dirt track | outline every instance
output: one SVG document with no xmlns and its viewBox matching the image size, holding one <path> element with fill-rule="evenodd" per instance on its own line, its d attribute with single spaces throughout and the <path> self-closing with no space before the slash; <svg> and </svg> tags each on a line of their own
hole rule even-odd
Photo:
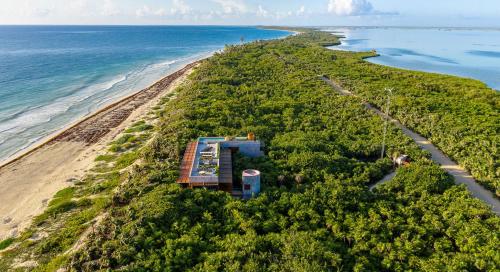
<svg viewBox="0 0 500 272">
<path fill-rule="evenodd" d="M 416 133 L 404 126 L 397 120 L 387 115 L 368 103 L 364 102 L 363 105 L 368 109 L 380 116 L 384 118 L 388 118 L 392 123 L 401 128 L 404 133 L 415 141 L 421 148 L 430 152 L 432 156 L 432 160 L 442 166 L 441 168 L 453 176 L 457 184 L 465 184 L 467 188 L 473 196 L 481 200 L 491 207 L 493 212 L 500 216 L 500 202 L 493 194 L 493 193 L 484 188 L 476 182 L 470 173 L 453 161 L 436 147 L 427 139 Z M 342 95 L 351 96 L 356 96 L 356 95 L 344 89 L 338 84 L 325 77 L 321 78 L 336 91 Z M 387 178 L 382 181 L 387 183 Z"/>
</svg>

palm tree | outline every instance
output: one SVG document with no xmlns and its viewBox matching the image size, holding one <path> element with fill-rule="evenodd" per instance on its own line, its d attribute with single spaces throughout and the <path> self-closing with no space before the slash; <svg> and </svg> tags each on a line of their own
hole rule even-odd
<svg viewBox="0 0 500 272">
<path fill-rule="evenodd" d="M 279 186 L 283 186 L 284 185 L 285 177 L 284 175 L 279 175 L 277 179 L 278 179 L 278 184 Z"/>
<path fill-rule="evenodd" d="M 295 176 L 295 180 L 297 184 L 298 185 L 302 184 L 304 180 L 304 176 L 302 174 L 298 174 L 296 175 Z"/>
</svg>

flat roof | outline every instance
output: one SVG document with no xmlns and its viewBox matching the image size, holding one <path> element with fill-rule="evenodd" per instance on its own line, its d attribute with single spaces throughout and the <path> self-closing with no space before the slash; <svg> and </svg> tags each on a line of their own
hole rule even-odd
<svg viewBox="0 0 500 272">
<path fill-rule="evenodd" d="M 240 143 L 245 146 L 250 145 L 254 143 L 260 146 L 260 142 L 246 139 L 248 137 L 236 137 L 226 140 L 226 137 L 199 137 L 197 141 L 190 142 L 187 146 L 181 165 L 179 180 L 176 182 L 181 183 L 199 184 L 210 183 L 232 183 L 232 169 L 231 152 L 230 147 L 239 146 Z"/>
<path fill-rule="evenodd" d="M 219 165 L 219 143 L 210 141 L 202 140 L 197 142 L 194 160 L 193 161 L 190 176 L 192 177 L 201 176 L 214 177 L 218 176 L 216 169 Z M 207 154 L 201 154 L 206 153 Z"/>
<path fill-rule="evenodd" d="M 260 171 L 252 169 L 247 169 L 249 170 L 244 170 L 243 172 L 243 176 L 256 176 L 260 175 Z"/>
</svg>

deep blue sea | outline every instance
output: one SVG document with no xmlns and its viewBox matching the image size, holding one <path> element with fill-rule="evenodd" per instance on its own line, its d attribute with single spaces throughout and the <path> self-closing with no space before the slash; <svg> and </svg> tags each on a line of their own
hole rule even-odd
<svg viewBox="0 0 500 272">
<path fill-rule="evenodd" d="M 23 149 L 44 138 L 77 120 L 116 100 L 146 87 L 189 62 L 209 56 L 215 51 L 223 49 L 226 44 L 238 44 L 242 36 L 245 41 L 280 38 L 291 33 L 280 31 L 265 30 L 249 27 L 136 26 L 0 26 L 0 161 L 4 160 Z"/>
<path fill-rule="evenodd" d="M 462 28 L 409 28 L 387 27 L 346 27 L 342 28 L 328 28 L 324 30 L 337 32 L 347 37 L 342 40 L 342 45 L 332 49 L 356 51 L 367 51 L 375 49 L 381 56 L 368 59 L 369 62 L 390 66 L 408 69 L 447 74 L 476 79 L 482 81 L 492 88 L 500 91 L 500 29 Z"/>
</svg>

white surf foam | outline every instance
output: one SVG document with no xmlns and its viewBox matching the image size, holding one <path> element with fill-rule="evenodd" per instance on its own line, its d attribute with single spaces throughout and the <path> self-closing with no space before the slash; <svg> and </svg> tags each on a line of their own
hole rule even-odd
<svg viewBox="0 0 500 272">
<path fill-rule="evenodd" d="M 0 124 L 0 160 L 6 159 L 31 146 L 35 143 L 68 124 L 93 112 L 97 109 L 142 89 L 150 85 L 168 73 L 190 62 L 210 56 L 214 52 L 204 52 L 182 58 L 165 60 L 141 66 L 136 66 L 136 69 L 132 70 L 127 73 L 116 76 L 104 82 L 97 83 L 84 87 L 75 85 L 75 91 L 67 96 L 56 99 L 51 103 L 29 108 L 21 112 L 17 112 L 9 119 L 3 120 Z M 78 84 L 87 84 L 83 82 Z"/>
</svg>

